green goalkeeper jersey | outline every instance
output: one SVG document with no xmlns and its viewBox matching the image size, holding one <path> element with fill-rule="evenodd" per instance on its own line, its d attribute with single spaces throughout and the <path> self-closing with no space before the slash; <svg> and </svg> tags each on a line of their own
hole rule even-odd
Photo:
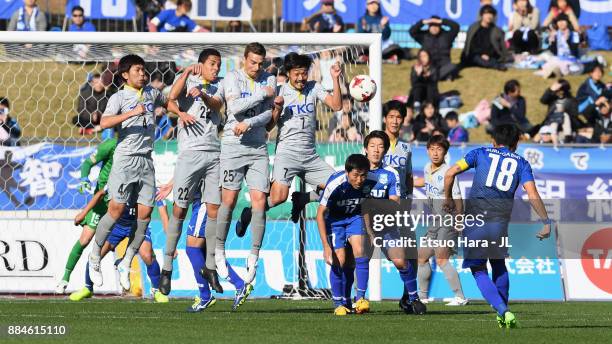
<svg viewBox="0 0 612 344">
<path fill-rule="evenodd" d="M 113 162 L 113 156 L 117 143 L 117 138 L 112 138 L 104 141 L 99 145 L 95 153 L 83 162 L 81 169 L 81 178 L 88 178 L 90 171 L 93 166 L 101 162 L 102 164 L 97 183 L 96 188 L 94 193 L 104 188 L 108 181 Z"/>
</svg>

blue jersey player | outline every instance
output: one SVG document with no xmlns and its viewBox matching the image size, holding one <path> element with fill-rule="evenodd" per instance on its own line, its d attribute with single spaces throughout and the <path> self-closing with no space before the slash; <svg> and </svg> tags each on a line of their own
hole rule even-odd
<svg viewBox="0 0 612 344">
<path fill-rule="evenodd" d="M 186 252 L 193 269 L 193 273 L 199 290 L 199 294 L 192 305 L 187 308 L 187 312 L 194 313 L 201 312 L 217 303 L 215 297 L 211 295 L 210 282 L 206 276 L 205 268 L 207 254 L 206 239 L 207 210 L 205 203 L 202 203 L 201 196 L 201 191 L 197 191 L 193 197 L 192 208 L 192 212 L 187 231 Z M 244 303 L 253 289 L 252 285 L 244 282 L 228 262 L 228 280 L 235 288 L 236 292 L 232 309 L 235 310 Z M 157 198 L 165 198 L 173 188 L 173 181 L 168 184 L 161 186 L 161 191 Z M 196 190 L 202 190 L 202 179 Z"/>
<path fill-rule="evenodd" d="M 371 199 L 387 199 L 399 204 L 402 193 L 400 176 L 397 170 L 390 166 L 383 164 L 383 159 L 386 155 L 390 146 L 390 141 L 389 137 L 385 132 L 376 130 L 367 135 L 364 141 L 364 146 L 367 158 L 370 164 L 370 170 L 368 178 L 376 182 L 371 192 Z M 398 270 L 402 281 L 404 285 L 404 290 L 408 292 L 408 300 L 406 300 L 406 306 L 402 307 L 407 313 L 418 314 L 420 315 L 426 313 L 426 307 L 419 299 L 417 289 L 416 266 L 416 262 L 406 259 L 406 253 L 403 247 L 398 247 L 395 245 L 388 245 L 389 242 L 396 242 L 401 239 L 401 235 L 397 227 L 383 229 L 378 238 L 371 239 L 376 246 L 383 244 L 381 247 L 387 258 L 392 261 L 394 265 Z M 372 238 L 373 236 L 373 231 L 369 231 Z M 368 226 L 368 231 L 371 227 L 372 226 Z"/>
<path fill-rule="evenodd" d="M 130 201 L 125 208 L 121 216 L 114 225 L 101 250 L 101 256 L 102 258 L 109 252 L 113 251 L 120 242 L 126 238 L 130 238 L 136 223 L 136 202 Z M 139 249 L 138 253 L 145 264 L 147 269 L 147 274 L 151 282 L 151 293 L 155 302 L 160 303 L 165 303 L 169 302 L 168 297 L 159 291 L 160 267 L 153 252 L 150 231 L 150 227 L 148 227 L 145 233 L 145 238 Z M 93 296 L 93 283 L 90 277 L 89 270 L 89 265 L 85 270 L 85 287 L 70 294 L 69 299 L 73 301 L 79 301 Z M 75 224 L 81 223 L 87 212 L 95 206 L 101 199 L 107 195 L 107 187 L 105 189 L 98 191 L 84 209 L 75 217 Z M 130 286 L 129 275 L 129 271 L 125 272 L 121 271 L 121 265 L 115 263 L 119 272 L 121 285 L 124 289 L 129 290 Z M 156 204 L 160 212 L 160 216 L 165 227 L 168 217 L 164 202 L 159 200 Z"/>
<path fill-rule="evenodd" d="M 470 268 L 479 289 L 486 300 L 497 312 L 497 320 L 500 327 L 512 328 L 516 327 L 516 318 L 508 309 L 509 280 L 505 262 L 508 247 L 500 247 L 499 243 L 506 237 L 515 193 L 519 186 L 523 186 L 535 211 L 540 217 L 544 227 L 536 236 L 541 240 L 550 236 L 552 220 L 548 218 L 547 212 L 536 188 L 532 171 L 528 162 L 515 152 L 520 136 L 519 130 L 512 124 L 496 126 L 493 136 L 493 147 L 483 147 L 471 151 L 445 173 L 445 209 L 450 211 L 455 207 L 452 193 L 455 176 L 471 168 L 475 169 L 473 183 L 466 204 L 466 214 L 479 215 L 484 217 L 484 224 L 476 221 L 474 226 L 465 226 L 463 235 L 468 242 L 478 243 L 487 242 L 476 247 L 464 247 L 464 268 Z M 488 276 L 487 261 L 491 264 L 493 280 Z"/>
<path fill-rule="evenodd" d="M 329 179 L 323 192 L 317 212 L 317 224 L 324 251 L 324 259 L 331 266 L 330 279 L 333 300 L 335 308 L 334 315 L 345 315 L 350 312 L 349 300 L 345 300 L 346 281 L 343 271 L 346 261 L 346 246 L 348 242 L 352 248 L 352 252 L 355 258 L 357 283 L 356 303 L 355 310 L 359 313 L 368 312 L 370 303 L 365 299 L 369 275 L 369 258 L 364 248 L 366 242 L 364 221 L 361 211 L 361 202 L 369 196 L 376 182 L 367 178 L 369 170 L 369 162 L 366 157 L 360 154 L 353 154 L 348 157 L 345 164 L 345 170 L 334 173 Z"/>
</svg>

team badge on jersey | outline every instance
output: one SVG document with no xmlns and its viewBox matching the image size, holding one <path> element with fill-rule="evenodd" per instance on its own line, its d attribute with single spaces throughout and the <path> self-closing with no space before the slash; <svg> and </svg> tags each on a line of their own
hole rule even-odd
<svg viewBox="0 0 612 344">
<path fill-rule="evenodd" d="M 386 174 L 383 174 L 379 175 L 379 182 L 382 184 L 387 184 L 388 180 L 388 176 Z"/>
</svg>

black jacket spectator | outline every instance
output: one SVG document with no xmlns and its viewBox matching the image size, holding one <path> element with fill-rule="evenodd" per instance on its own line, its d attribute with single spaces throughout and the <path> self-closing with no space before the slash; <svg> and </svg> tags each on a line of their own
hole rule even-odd
<svg viewBox="0 0 612 344">
<path fill-rule="evenodd" d="M 579 49 L 580 39 L 578 33 L 571 29 L 568 18 L 565 14 L 560 14 L 555 21 L 555 30 L 549 30 L 549 49 L 554 56 L 565 57 L 569 56 L 578 57 L 579 55 Z"/>
<path fill-rule="evenodd" d="M 422 48 L 429 52 L 433 64 L 439 71 L 439 76 L 441 80 L 445 80 L 456 72 L 456 65 L 452 64 L 450 55 L 453 43 L 460 30 L 460 25 L 450 19 L 441 19 L 435 16 L 426 20 L 421 20 L 410 28 L 410 35 L 420 44 Z M 427 31 L 423 30 L 426 25 L 430 26 Z M 448 30 L 441 28 L 446 26 Z"/>
<path fill-rule="evenodd" d="M 442 117 L 437 111 L 433 104 L 429 103 L 425 103 L 421 108 L 422 109 L 420 113 L 414 120 L 412 125 L 412 129 L 414 134 L 414 140 L 421 142 L 427 142 L 432 134 L 435 130 L 446 131 L 445 125 Z"/>
<path fill-rule="evenodd" d="M 495 21 L 496 9 L 489 5 L 485 5 L 480 9 L 481 19 L 470 26 L 467 33 L 465 45 L 462 53 L 461 60 L 463 66 L 477 66 L 487 68 L 493 68 L 501 70 L 506 70 L 504 63 L 512 61 L 511 56 L 506 48 L 503 31 L 495 25 Z"/>
<path fill-rule="evenodd" d="M 612 89 L 607 88 L 605 84 L 601 81 L 604 71 L 603 66 L 597 64 L 592 71 L 590 77 L 585 80 L 578 89 L 577 94 L 578 108 L 581 113 L 590 105 L 594 104 L 599 97 L 603 96 L 608 98 L 612 98 Z"/>
<path fill-rule="evenodd" d="M 320 32 L 325 33 L 340 32 L 344 32 L 344 23 L 342 17 L 338 15 L 334 7 L 334 0 L 321 0 L 321 11 L 308 18 L 304 18 L 304 23 L 310 32 Z"/>
<path fill-rule="evenodd" d="M 526 99 L 520 94 L 520 84 L 515 80 L 509 80 L 504 86 L 504 92 L 492 102 L 490 124 L 488 131 L 497 126 L 503 124 L 516 124 L 522 131 L 526 133 L 530 132 L 533 126 L 526 117 L 527 109 Z"/>
<path fill-rule="evenodd" d="M 73 124 L 82 128 L 95 128 L 100 122 L 101 117 L 106 107 L 108 100 L 107 91 L 102 82 L 99 75 L 95 74 L 91 81 L 83 86 L 80 91 L 77 108 L 78 115 L 73 118 Z"/>
<path fill-rule="evenodd" d="M 558 132 L 563 132 L 564 139 L 562 136 L 561 141 L 567 141 L 567 137 L 573 133 L 580 126 L 578 122 L 578 108 L 576 99 L 572 96 L 569 82 L 561 78 L 560 80 L 547 89 L 540 99 L 541 104 L 548 105 L 547 115 L 542 125 L 554 125 L 557 129 L 554 134 Z"/>
<path fill-rule="evenodd" d="M 10 116 L 10 101 L 6 98 L 0 97 L 0 145 L 5 146 L 20 146 L 19 140 L 22 134 L 21 129 L 16 120 Z"/>
<path fill-rule="evenodd" d="M 439 95 L 438 86 L 438 70 L 434 67 L 432 65 L 429 59 L 429 53 L 425 50 L 421 49 L 417 56 L 417 63 L 411 68 L 411 89 L 409 93 L 408 106 L 413 107 L 415 103 L 421 104 L 425 102 L 433 103 L 437 108 Z"/>
</svg>

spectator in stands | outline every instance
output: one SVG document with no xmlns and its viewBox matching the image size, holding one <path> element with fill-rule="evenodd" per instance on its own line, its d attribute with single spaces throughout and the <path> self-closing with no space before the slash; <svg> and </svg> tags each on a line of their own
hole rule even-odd
<svg viewBox="0 0 612 344">
<path fill-rule="evenodd" d="M 612 128 L 611 111 L 610 98 L 601 97 L 595 104 L 590 107 L 595 109 L 592 111 L 597 111 L 597 116 L 595 117 L 594 134 L 594 142 L 598 142 L 606 144 L 612 143 Z"/>
<path fill-rule="evenodd" d="M 10 116 L 10 103 L 8 99 L 4 97 L 0 97 L 0 145 L 5 146 L 20 146 L 19 140 L 22 134 L 21 129 L 19 125 L 16 120 Z"/>
<path fill-rule="evenodd" d="M 503 93 L 492 102 L 490 123 L 486 130 L 491 134 L 495 127 L 502 124 L 515 124 L 524 133 L 528 133 L 532 130 L 533 126 L 526 117 L 526 100 L 521 94 L 521 84 L 516 80 L 512 79 L 505 83 Z"/>
<path fill-rule="evenodd" d="M 512 60 L 506 48 L 504 37 L 504 32 L 496 26 L 495 21 L 497 12 L 493 6 L 489 5 L 484 5 L 480 10 L 480 19 L 469 27 L 466 37 L 466 41 L 461 58 L 462 66 L 475 66 L 496 69 L 504 71 L 507 69 L 505 63 Z"/>
<path fill-rule="evenodd" d="M 79 133 L 82 135 L 87 135 L 92 134 L 101 130 L 100 125 L 101 116 L 105 109 L 108 101 L 107 89 L 102 80 L 100 74 L 93 74 L 90 80 L 86 84 L 81 87 L 78 99 L 77 100 L 77 115 L 73 117 L 72 121 L 79 129 Z"/>
<path fill-rule="evenodd" d="M 366 0 L 366 13 L 358 20 L 356 27 L 358 33 L 382 33 L 382 52 L 383 62 L 386 63 L 398 64 L 400 60 L 409 58 L 409 52 L 407 52 L 391 40 L 391 30 L 388 16 L 383 16 L 380 5 L 380 0 Z"/>
<path fill-rule="evenodd" d="M 163 93 L 167 86 L 164 82 L 163 77 L 163 76 L 160 72 L 156 71 L 151 75 L 150 80 L 150 86 L 158 90 Z"/>
<path fill-rule="evenodd" d="M 557 18 L 561 15 L 566 15 L 569 23 L 571 23 L 571 26 L 574 31 L 579 31 L 580 28 L 577 17 L 571 5 L 569 5 L 567 0 L 551 0 L 549 12 L 543 23 L 543 27 L 549 27 L 549 25 L 553 24 Z"/>
<path fill-rule="evenodd" d="M 582 83 L 577 92 L 578 109 L 580 113 L 583 113 L 587 106 L 594 104 L 597 99 L 602 96 L 610 98 L 611 97 L 612 89 L 608 88 L 602 81 L 604 71 L 604 67 L 598 63 L 591 72 L 589 77 Z"/>
<path fill-rule="evenodd" d="M 178 0 L 176 9 L 163 10 L 154 17 L 150 22 L 148 27 L 150 32 L 205 32 L 206 30 L 190 19 L 187 14 L 191 11 L 192 5 L 191 0 Z"/>
<path fill-rule="evenodd" d="M 351 117 L 350 113 L 343 113 L 341 119 L 340 126 L 334 129 L 331 136 L 330 134 L 329 142 L 350 142 L 361 141 L 362 137 L 353 123 Z"/>
<path fill-rule="evenodd" d="M 335 130 L 339 127 L 344 127 L 348 130 L 349 126 L 346 126 L 349 124 L 355 127 L 360 135 L 364 134 L 366 130 L 366 124 L 360 117 L 358 113 L 355 109 L 353 104 L 352 99 L 349 95 L 343 95 L 342 100 L 342 109 L 334 113 L 330 119 L 328 126 L 328 135 L 332 136 Z M 345 114 L 349 122 L 343 122 Z"/>
<path fill-rule="evenodd" d="M 578 114 L 577 103 L 571 92 L 571 85 L 566 79 L 560 79 L 545 91 L 540 100 L 541 103 L 548 106 L 547 116 L 542 124 L 551 126 L 553 132 L 552 134 L 554 143 L 563 142 L 570 142 L 573 133 L 572 122 L 576 120 Z"/>
<path fill-rule="evenodd" d="M 538 35 L 539 27 L 540 13 L 538 8 L 531 5 L 530 0 L 514 0 L 514 10 L 509 21 L 508 30 L 512 36 L 510 41 L 512 50 L 516 53 L 520 53 L 527 52 L 531 54 L 536 54 L 539 50 L 539 39 Z"/>
<path fill-rule="evenodd" d="M 237 20 L 231 20 L 233 21 L 229 21 L 226 27 L 226 32 L 241 32 L 243 31 L 242 26 L 242 22 Z"/>
<path fill-rule="evenodd" d="M 433 16 L 429 19 L 421 20 L 410 28 L 410 34 L 430 55 L 432 63 L 438 70 L 440 80 L 453 79 L 457 76 L 457 66 L 451 62 L 451 57 L 450 55 L 453 43 L 460 30 L 460 25 L 450 19 L 442 19 L 437 16 Z M 427 30 L 424 29 L 427 25 Z"/>
<path fill-rule="evenodd" d="M 45 12 L 41 11 L 37 5 L 37 0 L 23 0 L 24 5 L 14 12 L 11 17 L 7 29 L 9 31 L 46 31 L 47 27 L 47 20 Z"/>
<path fill-rule="evenodd" d="M 432 64 L 429 53 L 425 49 L 420 49 L 417 56 L 417 61 L 411 69 L 411 89 L 409 93 L 408 105 L 415 108 L 419 108 L 422 103 L 426 101 L 434 104 L 437 108 L 439 91 L 438 90 L 438 71 Z"/>
<path fill-rule="evenodd" d="M 67 31 L 86 32 L 93 32 L 97 31 L 95 26 L 89 21 L 85 20 L 84 9 L 80 6 L 74 6 L 71 11 L 71 20 L 72 22 L 69 27 Z"/>
<path fill-rule="evenodd" d="M 321 0 L 321 7 L 320 11 L 303 20 L 303 27 L 304 31 L 316 32 L 335 33 L 344 32 L 344 23 L 342 17 L 338 15 L 334 6 L 334 0 Z"/>
<path fill-rule="evenodd" d="M 469 134 L 467 130 L 460 124 L 458 115 L 455 111 L 451 111 L 446 114 L 445 118 L 447 128 L 449 129 L 448 134 L 448 139 L 450 143 L 463 143 L 469 141 Z"/>
<path fill-rule="evenodd" d="M 413 128 L 414 137 L 416 141 L 422 142 L 426 142 L 430 139 L 428 138 L 433 135 L 434 130 L 439 129 L 443 129 L 444 127 L 441 115 L 437 111 L 436 107 L 431 102 L 425 102 L 422 107 L 419 115 L 414 119 Z"/>
<path fill-rule="evenodd" d="M 549 28 L 549 49 L 553 55 L 562 58 L 577 58 L 579 55 L 579 48 L 580 38 L 578 33 L 573 30 L 569 23 L 569 17 L 565 14 L 561 14 L 555 17 L 554 25 Z"/>
<path fill-rule="evenodd" d="M 537 134 L 534 135 L 533 140 L 533 141 L 537 143 L 548 144 L 554 143 L 553 140 L 553 131 L 552 127 L 548 125 L 543 125 L 545 126 L 541 126 Z"/>
</svg>

